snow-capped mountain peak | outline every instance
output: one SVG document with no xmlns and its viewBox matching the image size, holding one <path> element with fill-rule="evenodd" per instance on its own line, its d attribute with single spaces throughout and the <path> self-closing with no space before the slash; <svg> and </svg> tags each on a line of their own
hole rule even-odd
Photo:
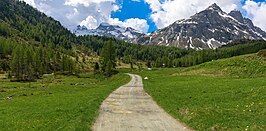
<svg viewBox="0 0 266 131">
<path fill-rule="evenodd" d="M 138 38 L 138 37 L 143 34 L 141 32 L 134 29 L 130 27 L 124 27 L 116 25 L 111 25 L 107 23 L 102 23 L 95 29 L 89 29 L 84 26 L 77 26 L 77 27 L 74 31 L 75 34 L 78 35 L 93 35 L 104 36 L 113 37 L 118 39 L 123 40 L 130 42 L 134 42 L 134 40 Z"/>
<path fill-rule="evenodd" d="M 157 45 L 172 46 L 183 48 L 203 49 L 204 48 L 216 48 L 228 43 L 234 40 L 243 39 L 262 39 L 266 40 L 266 33 L 259 28 L 253 25 L 251 20 L 243 17 L 240 11 L 234 10 L 227 14 L 226 12 L 222 11 L 220 7 L 216 4 L 213 4 L 206 9 L 194 15 L 187 19 L 178 20 L 169 26 L 151 33 L 151 34 L 147 35 L 143 35 L 137 39 L 137 43 L 141 43 L 149 45 L 153 44 Z"/>
<path fill-rule="evenodd" d="M 183 48 L 189 48 L 198 49 L 211 48 L 213 49 L 221 46 L 235 40 L 242 39 L 261 39 L 266 40 L 266 33 L 258 27 L 254 26 L 251 20 L 243 17 L 240 11 L 234 10 L 229 13 L 224 12 L 218 5 L 214 3 L 210 6 L 204 10 L 192 16 L 187 19 L 178 20 L 169 26 L 159 30 L 153 32 L 148 34 L 144 34 L 130 27 L 123 27 L 116 25 L 111 25 L 107 23 L 100 24 L 98 28 L 94 29 L 88 29 L 84 26 L 78 26 L 74 32 L 78 35 L 90 35 L 107 36 L 117 38 L 121 40 L 148 45 L 156 45 L 173 46 Z"/>
<path fill-rule="evenodd" d="M 206 9 L 206 10 L 215 11 L 223 12 L 221 8 L 215 3 L 213 4 Z"/>
<path fill-rule="evenodd" d="M 79 30 L 87 30 L 87 27 L 83 25 L 84 26 L 78 25 L 77 28 Z"/>
</svg>

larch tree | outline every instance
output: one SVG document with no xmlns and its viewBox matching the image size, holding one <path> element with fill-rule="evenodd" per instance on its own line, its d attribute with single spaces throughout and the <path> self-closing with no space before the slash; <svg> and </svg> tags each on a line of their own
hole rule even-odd
<svg viewBox="0 0 266 131">
<path fill-rule="evenodd" d="M 116 54 L 114 46 L 112 41 L 108 41 L 104 43 L 104 46 L 101 53 L 101 69 L 107 76 L 111 76 L 111 75 L 114 70 L 116 66 Z"/>
</svg>

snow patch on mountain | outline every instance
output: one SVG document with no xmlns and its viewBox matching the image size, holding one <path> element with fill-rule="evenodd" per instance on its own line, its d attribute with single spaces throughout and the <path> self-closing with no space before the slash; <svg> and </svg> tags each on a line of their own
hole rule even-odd
<svg viewBox="0 0 266 131">
<path fill-rule="evenodd" d="M 209 48 L 214 49 L 226 44 L 232 41 L 240 39 L 249 39 L 266 40 L 266 33 L 258 27 L 254 26 L 251 20 L 243 17 L 240 11 L 234 10 L 227 14 L 226 12 L 222 11 L 220 7 L 215 3 L 206 9 L 194 15 L 187 19 L 182 19 L 177 21 L 165 28 L 158 30 L 147 35 L 143 35 L 136 40 L 138 43 L 142 43 L 146 45 L 150 45 L 155 44 L 167 46 L 173 46 L 181 48 L 185 48 L 200 49 Z"/>
<path fill-rule="evenodd" d="M 94 29 L 89 29 L 84 26 L 77 26 L 77 27 L 74 31 L 75 34 L 79 36 L 82 35 L 87 35 L 104 36 L 113 37 L 118 39 L 130 42 L 134 42 L 139 36 L 143 34 L 141 32 L 134 29 L 130 27 L 123 27 L 116 25 L 111 25 L 107 23 L 101 23 L 98 28 Z"/>
</svg>

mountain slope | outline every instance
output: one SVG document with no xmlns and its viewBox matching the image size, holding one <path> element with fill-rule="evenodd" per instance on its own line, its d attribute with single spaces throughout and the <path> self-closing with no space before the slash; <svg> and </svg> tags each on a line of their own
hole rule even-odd
<svg viewBox="0 0 266 131">
<path fill-rule="evenodd" d="M 199 74 L 205 76 L 210 76 L 215 75 L 220 76 L 243 77 L 241 78 L 254 77 L 265 77 L 266 75 L 266 61 L 265 56 L 262 56 L 258 55 L 261 51 L 259 53 L 255 54 L 250 54 L 233 57 L 224 59 L 216 60 L 217 61 L 208 62 L 195 66 L 186 69 L 181 73 L 184 74 L 188 75 Z"/>
<path fill-rule="evenodd" d="M 138 43 L 142 43 L 146 45 L 152 45 L 154 44 L 158 45 L 173 46 L 183 48 L 203 49 L 204 48 L 216 48 L 226 44 L 232 41 L 240 39 L 261 39 L 266 40 L 266 33 L 259 28 L 253 25 L 252 21 L 247 18 L 243 18 L 242 14 L 238 11 L 233 11 L 228 14 L 222 11 L 218 5 L 214 4 L 205 10 L 198 13 L 193 16 L 187 19 L 179 20 L 167 27 L 154 32 L 148 35 L 144 35 L 140 37 L 135 41 Z"/>
<path fill-rule="evenodd" d="M 59 22 L 50 17 L 49 17 L 22 1 L 14 0 L 1 0 L 0 3 L 0 66 L 0 72 L 8 72 L 10 77 L 14 78 L 15 81 L 34 81 L 34 79 L 41 78 L 45 74 L 49 74 L 59 72 L 72 74 L 78 72 L 82 67 L 89 63 L 82 62 L 82 63 L 77 60 L 81 53 L 77 48 L 80 45 L 76 44 L 77 42 L 77 37 L 68 30 L 62 26 Z"/>
<path fill-rule="evenodd" d="M 18 38 L 32 43 L 34 44 L 39 43 L 43 45 L 50 45 L 54 47 L 59 46 L 66 48 L 71 48 L 72 44 L 76 43 L 76 36 L 69 31 L 65 28 L 57 21 L 50 17 L 49 17 L 22 1 L 12 0 L 0 0 L 0 35 L 8 37 L 12 37 L 18 39 Z"/>
<path fill-rule="evenodd" d="M 126 41 L 131 42 L 132 42 L 141 35 L 142 35 L 142 33 L 130 27 L 121 27 L 117 25 L 112 25 L 105 23 L 101 23 L 98 28 L 94 29 L 88 29 L 84 26 L 77 26 L 77 29 L 74 30 L 74 33 L 77 35 L 89 35 L 106 36 L 115 38 Z"/>
</svg>

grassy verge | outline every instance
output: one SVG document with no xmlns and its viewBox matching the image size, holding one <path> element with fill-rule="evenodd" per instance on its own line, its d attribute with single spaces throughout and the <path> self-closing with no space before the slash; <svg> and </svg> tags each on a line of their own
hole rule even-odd
<svg viewBox="0 0 266 131">
<path fill-rule="evenodd" d="M 262 77 L 266 77 L 266 58 L 264 57 L 260 57 L 254 54 L 248 54 L 250 55 L 246 55 L 234 57 L 226 59 L 222 59 L 210 62 L 209 62 L 199 65 L 182 70 L 182 73 L 178 72 L 178 74 L 187 75 L 191 75 L 212 76 L 226 77 L 243 78 L 251 78 Z"/>
<path fill-rule="evenodd" d="M 53 76 L 49 76 L 44 79 L 34 83 L 32 83 L 30 88 L 28 83 L 21 83 L 9 82 L 9 80 L 0 80 L 0 129 L 3 130 L 70 130 L 89 130 L 95 119 L 98 113 L 98 110 L 101 103 L 113 90 L 128 82 L 130 78 L 123 74 L 118 74 L 107 80 L 99 81 L 98 79 L 90 78 L 65 77 L 61 76 L 56 76 L 54 79 Z"/>
<path fill-rule="evenodd" d="M 265 61 L 244 56 L 216 61 L 190 68 L 176 69 L 158 69 L 158 70 L 139 72 L 142 77 L 148 76 L 149 80 L 144 80 L 144 88 L 162 108 L 174 117 L 185 123 L 193 129 L 205 131 L 206 130 L 262 130 L 266 129 L 266 81 L 265 72 L 266 68 L 263 69 Z M 227 64 L 233 64 L 230 66 Z"/>
</svg>

